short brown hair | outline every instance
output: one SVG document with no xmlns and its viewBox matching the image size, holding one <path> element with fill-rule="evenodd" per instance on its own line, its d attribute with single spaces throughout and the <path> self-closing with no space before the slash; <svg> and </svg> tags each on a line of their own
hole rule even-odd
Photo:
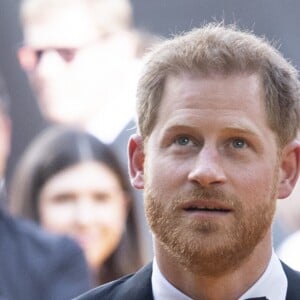
<svg viewBox="0 0 300 300">
<path fill-rule="evenodd" d="M 164 42 L 151 52 L 147 60 L 141 77 L 138 84 L 137 95 L 137 107 L 139 131 L 144 139 L 149 137 L 155 124 L 166 78 L 171 74 L 178 74 L 183 72 L 211 74 L 215 73 L 225 75 L 235 73 L 258 73 L 261 77 L 265 95 L 265 104 L 268 122 L 272 130 L 277 134 L 279 145 L 284 145 L 296 137 L 300 122 L 299 111 L 299 104 L 300 88 L 297 71 L 280 53 L 276 48 L 263 38 L 256 36 L 252 33 L 237 29 L 235 25 L 226 26 L 222 24 L 211 23 L 202 27 Z"/>
</svg>

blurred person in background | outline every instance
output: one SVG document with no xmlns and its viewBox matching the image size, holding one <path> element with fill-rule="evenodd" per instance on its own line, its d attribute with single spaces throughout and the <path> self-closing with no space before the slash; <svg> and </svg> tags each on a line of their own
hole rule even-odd
<svg viewBox="0 0 300 300">
<path fill-rule="evenodd" d="M 28 147 L 17 166 L 12 182 L 10 198 L 12 213 L 31 219 L 53 233 L 66 234 L 75 239 L 84 251 L 95 285 L 106 282 L 135 271 L 144 263 L 141 256 L 135 213 L 132 208 L 133 200 L 130 192 L 128 180 L 124 175 L 116 158 L 108 146 L 102 143 L 95 137 L 83 131 L 60 125 L 51 127 L 39 135 Z"/>
<path fill-rule="evenodd" d="M 67 300 L 85 291 L 91 286 L 89 280 L 89 273 L 81 250 L 71 239 L 50 234 L 43 231 L 31 222 L 11 217 L 1 206 L 0 214 L 0 299 L 29 300 L 35 299 L 56 300 Z M 0 165 L 1 191 L 1 203 L 6 202 L 5 183 L 4 174 L 6 161 L 10 151 L 10 144 L 11 128 L 10 119 L 8 111 L 8 95 L 6 90 L 5 84 L 1 76 L 0 81 Z"/>
<path fill-rule="evenodd" d="M 132 9 L 129 0 L 23 0 L 20 11 L 24 38 L 24 46 L 19 49 L 19 62 L 28 75 L 41 110 L 45 118 L 55 123 L 72 124 L 87 130 L 95 135 L 103 142 L 112 143 L 120 133 L 133 118 L 134 114 L 135 92 L 137 78 L 142 62 L 142 55 L 155 39 L 150 35 L 138 32 L 133 28 Z"/>
<path fill-rule="evenodd" d="M 22 0 L 20 8 L 20 16 L 23 32 L 24 42 L 18 53 L 20 63 L 27 74 L 41 111 L 45 118 L 52 123 L 76 126 L 94 135 L 101 141 L 110 145 L 121 163 L 123 170 L 127 172 L 127 142 L 135 127 L 134 116 L 135 95 L 137 80 L 143 61 L 143 55 L 153 44 L 158 43 L 159 39 L 148 33 L 139 31 L 133 26 L 133 12 L 129 0 Z M 143 238 L 143 252 L 152 259 L 152 242 L 143 213 L 143 201 L 136 201 L 141 234 Z M 137 200 L 142 198 L 140 191 L 133 191 L 134 196 Z"/>
</svg>

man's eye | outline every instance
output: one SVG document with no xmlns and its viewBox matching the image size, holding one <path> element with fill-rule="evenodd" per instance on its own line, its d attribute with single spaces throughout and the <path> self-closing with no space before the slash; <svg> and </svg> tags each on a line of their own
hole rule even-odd
<svg viewBox="0 0 300 300">
<path fill-rule="evenodd" d="M 181 137 L 177 137 L 175 140 L 175 144 L 177 144 L 183 146 L 188 145 L 190 142 L 191 141 L 189 137 L 183 136 Z"/>
<path fill-rule="evenodd" d="M 238 149 L 242 149 L 248 146 L 248 145 L 245 140 L 238 138 L 237 139 L 233 139 L 232 141 L 232 145 L 233 147 Z"/>
</svg>

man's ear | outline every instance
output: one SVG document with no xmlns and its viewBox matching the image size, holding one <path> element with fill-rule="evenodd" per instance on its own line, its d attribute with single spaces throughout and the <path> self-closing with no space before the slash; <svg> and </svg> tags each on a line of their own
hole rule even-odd
<svg viewBox="0 0 300 300">
<path fill-rule="evenodd" d="M 278 199 L 283 199 L 289 196 L 293 190 L 296 184 L 297 180 L 299 176 L 300 168 L 300 145 L 299 141 L 294 141 L 285 146 L 282 152 L 280 170 L 280 174 L 278 192 Z"/>
<path fill-rule="evenodd" d="M 136 188 L 137 189 L 143 189 L 144 187 L 144 159 L 145 157 L 144 152 L 143 141 L 142 137 L 136 134 L 130 137 L 128 145 L 128 159 L 129 173 L 131 181 L 132 186 Z"/>
</svg>

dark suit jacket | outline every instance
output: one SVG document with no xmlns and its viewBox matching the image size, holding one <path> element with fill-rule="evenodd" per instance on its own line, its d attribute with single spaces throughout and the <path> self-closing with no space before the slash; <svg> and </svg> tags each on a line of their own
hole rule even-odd
<svg viewBox="0 0 300 300">
<path fill-rule="evenodd" d="M 151 280 L 152 268 L 152 264 L 149 264 L 143 268 L 136 273 L 135 274 L 126 276 L 120 279 L 96 288 L 80 297 L 75 298 L 74 300 L 130 300 L 153 300 Z M 284 264 L 283 265 L 284 270 L 288 279 L 288 288 L 286 300 L 300 300 L 300 273 L 293 270 Z"/>
<path fill-rule="evenodd" d="M 37 226 L 29 222 L 12 218 L 0 210 L 0 300 L 68 300 L 73 297 L 88 290 L 90 286 L 88 271 L 82 252 L 74 242 L 67 238 L 59 237 L 45 233 Z"/>
</svg>

